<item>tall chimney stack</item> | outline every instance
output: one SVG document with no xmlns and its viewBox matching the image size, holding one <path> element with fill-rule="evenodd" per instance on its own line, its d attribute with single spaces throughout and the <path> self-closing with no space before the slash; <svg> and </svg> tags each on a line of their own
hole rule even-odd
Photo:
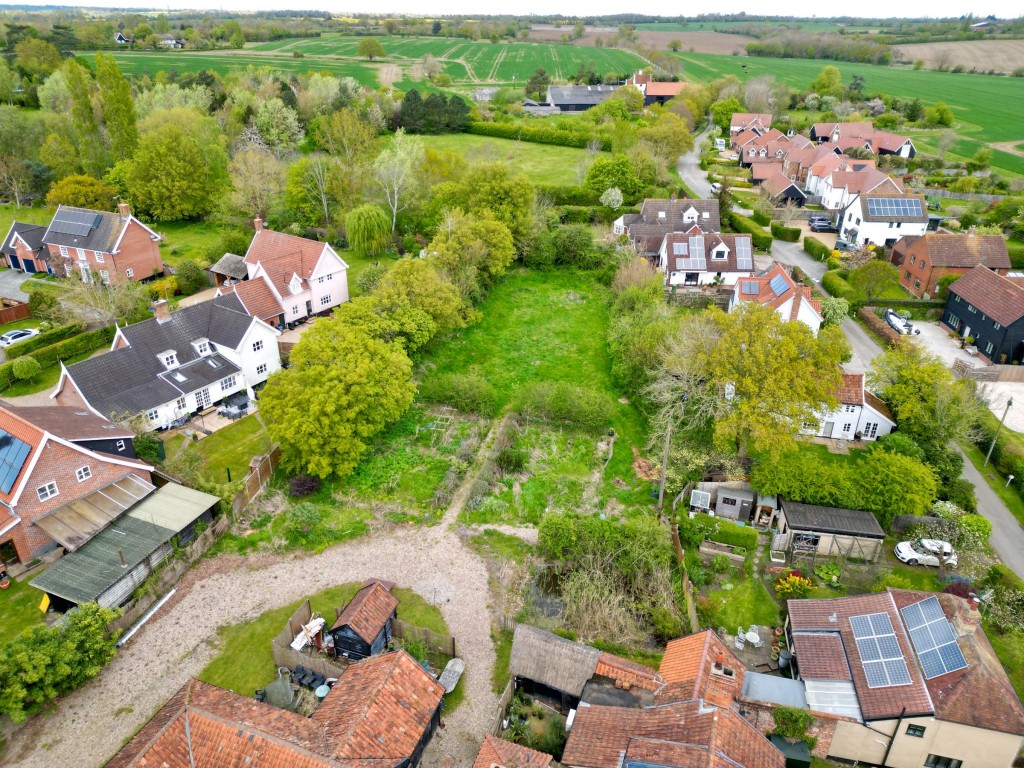
<svg viewBox="0 0 1024 768">
<path fill-rule="evenodd" d="M 118 205 L 119 214 L 123 218 L 127 219 L 131 214 L 131 209 L 129 204 L 125 201 L 121 201 Z"/>
<path fill-rule="evenodd" d="M 169 301 L 161 299 L 153 304 L 153 308 L 154 316 L 159 323 L 164 323 L 170 319 Z"/>
<path fill-rule="evenodd" d="M 254 229 L 258 232 L 263 230 L 263 226 L 264 222 L 261 216 L 257 216 L 254 220 Z"/>
</svg>

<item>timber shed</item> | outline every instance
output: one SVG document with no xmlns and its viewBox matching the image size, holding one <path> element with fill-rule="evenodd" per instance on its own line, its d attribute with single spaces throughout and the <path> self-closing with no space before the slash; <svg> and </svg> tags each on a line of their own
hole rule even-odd
<svg viewBox="0 0 1024 768">
<path fill-rule="evenodd" d="M 564 710 L 577 706 L 587 684 L 595 674 L 601 653 L 595 648 L 568 640 L 540 629 L 519 623 L 515 628 L 510 659 L 510 670 L 517 687 L 532 695 L 551 700 Z"/>
<path fill-rule="evenodd" d="M 48 594 L 55 609 L 65 610 L 77 605 L 94 601 L 111 608 L 123 605 L 160 563 L 173 553 L 175 539 L 179 546 L 189 543 L 197 535 L 195 525 L 201 521 L 208 524 L 219 501 L 218 497 L 170 482 L 154 491 L 111 522 L 102 530 L 74 551 L 69 553 L 29 583 Z"/>
<path fill-rule="evenodd" d="M 778 522 L 780 536 L 784 537 L 783 546 L 777 541 L 772 548 L 788 550 L 791 556 L 799 555 L 825 559 L 832 557 L 848 557 L 875 562 L 882 551 L 885 534 L 874 515 L 867 511 L 811 505 L 780 498 L 780 510 Z"/>
<path fill-rule="evenodd" d="M 393 623 L 397 616 L 398 599 L 392 594 L 393 583 L 372 578 L 366 582 L 340 613 L 329 631 L 334 640 L 337 655 L 355 661 L 384 652 L 393 635 Z"/>
</svg>

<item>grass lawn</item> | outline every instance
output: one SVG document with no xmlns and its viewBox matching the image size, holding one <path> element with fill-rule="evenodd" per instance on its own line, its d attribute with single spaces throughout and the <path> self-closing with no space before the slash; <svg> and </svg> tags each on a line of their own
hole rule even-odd
<svg viewBox="0 0 1024 768">
<path fill-rule="evenodd" d="M 1 394 L 6 397 L 13 397 L 31 394 L 51 389 L 56 385 L 60 375 L 61 368 L 58 363 L 43 370 L 32 379 L 24 381 L 17 381 Z M 90 358 L 96 351 L 83 353 L 64 360 L 65 365 L 70 365 Z"/>
<path fill-rule="evenodd" d="M 749 578 L 734 584 L 733 589 L 712 591 L 707 597 L 708 624 L 713 627 L 724 627 L 731 633 L 741 626 L 745 628 L 753 624 L 772 626 L 779 624 L 780 615 L 779 608 L 760 579 Z"/>
<path fill-rule="evenodd" d="M 36 328 L 40 326 L 41 321 L 33 317 L 32 317 L 16 321 L 0 326 L 0 335 L 1 335 L 9 331 L 27 328 Z"/>
<path fill-rule="evenodd" d="M 1019 631 L 1002 634 L 990 626 L 988 622 L 984 622 L 984 626 L 987 636 L 1010 679 L 1012 685 L 1020 698 L 1024 700 L 1024 632 Z"/>
<path fill-rule="evenodd" d="M 1020 524 L 1024 528 L 1024 501 L 1017 490 L 1012 487 L 1007 487 L 1005 479 L 992 463 L 983 467 L 985 457 L 979 448 L 971 444 L 962 444 L 961 448 L 975 467 L 983 476 L 991 489 L 1003 502 Z M 1021 436 L 1005 428 L 1000 435 L 1000 441 L 1007 439 L 1019 440 Z"/>
<path fill-rule="evenodd" d="M 0 237 L 6 235 L 11 225 L 15 220 L 24 223 L 46 226 L 52 220 L 53 210 L 45 205 L 41 207 L 16 206 L 9 204 L 0 206 Z"/>
<path fill-rule="evenodd" d="M 240 480 L 248 471 L 249 463 L 253 456 L 265 453 L 270 447 L 270 440 L 256 416 L 252 415 L 245 417 L 205 438 L 191 445 L 187 450 L 195 450 L 202 454 L 204 461 L 203 472 L 210 480 L 219 483 L 227 482 L 227 469 L 230 468 L 232 480 Z"/>
<path fill-rule="evenodd" d="M 180 222 L 168 222 L 150 225 L 152 229 L 162 236 L 160 247 L 161 258 L 168 264 L 175 265 L 184 259 L 191 259 L 205 268 L 224 255 L 219 251 L 225 227 L 217 224 L 199 221 L 182 221 Z"/>
<path fill-rule="evenodd" d="M 585 386 L 604 394 L 614 406 L 612 425 L 619 435 L 605 474 L 604 492 L 630 504 L 647 500 L 648 485 L 636 482 L 631 445 L 642 451 L 645 445 L 645 424 L 635 405 L 619 401 L 621 394 L 612 383 L 610 358 L 607 345 L 609 291 L 590 273 L 563 271 L 546 272 L 518 269 L 501 280 L 481 306 L 483 319 L 471 328 L 439 344 L 430 357 L 431 369 L 422 373 L 425 380 L 438 374 L 467 373 L 482 375 L 497 389 L 499 407 L 511 404 L 520 388 L 538 381 L 562 381 Z M 620 490 L 612 481 L 619 477 L 628 487 Z"/>
<path fill-rule="evenodd" d="M 274 679 L 276 670 L 272 656 L 271 641 L 283 628 L 288 619 L 301 603 L 301 601 L 267 612 L 254 621 L 225 628 L 219 632 L 221 644 L 219 653 L 198 677 L 205 682 L 251 697 L 255 689 L 266 685 Z M 443 634 L 448 634 L 447 626 L 437 607 L 429 605 L 422 597 L 408 589 L 396 588 L 394 592 L 399 601 L 398 612 L 403 621 Z M 350 583 L 333 587 L 311 596 L 310 601 L 313 612 L 321 614 L 333 624 L 334 608 L 343 606 L 361 587 L 361 583 Z"/>
<path fill-rule="evenodd" d="M 578 183 L 576 172 L 578 164 L 587 158 L 587 151 L 583 149 L 548 145 L 460 133 L 421 137 L 428 148 L 453 152 L 461 155 L 469 162 L 488 160 L 503 160 L 513 168 L 524 173 L 535 183 L 557 185 L 574 185 Z"/>
<path fill-rule="evenodd" d="M 517 562 L 523 562 L 535 552 L 533 547 L 518 537 L 495 530 L 484 530 L 472 536 L 468 541 L 470 547 L 483 556 L 489 556 Z"/>
<path fill-rule="evenodd" d="M 26 629 L 43 623 L 43 614 L 38 608 L 43 595 L 41 591 L 29 585 L 28 581 L 20 581 L 12 579 L 8 589 L 0 591 L 0 644 L 7 643 L 19 635 Z"/>
</svg>

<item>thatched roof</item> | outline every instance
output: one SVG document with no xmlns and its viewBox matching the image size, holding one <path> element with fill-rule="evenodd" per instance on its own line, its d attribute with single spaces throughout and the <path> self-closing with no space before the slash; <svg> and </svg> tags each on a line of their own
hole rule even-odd
<svg viewBox="0 0 1024 768">
<path fill-rule="evenodd" d="M 600 654 L 597 649 L 564 639 L 548 632 L 523 624 L 518 624 L 515 629 L 510 661 L 510 670 L 513 676 L 525 678 L 577 697 L 581 696 L 586 683 L 594 676 Z"/>
</svg>

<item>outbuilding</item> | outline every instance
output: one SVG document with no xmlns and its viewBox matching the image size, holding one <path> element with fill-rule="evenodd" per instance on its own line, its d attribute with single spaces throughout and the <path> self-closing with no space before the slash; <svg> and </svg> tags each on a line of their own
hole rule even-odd
<svg viewBox="0 0 1024 768">
<path fill-rule="evenodd" d="M 778 533 L 772 546 L 772 551 L 786 551 L 791 560 L 795 557 L 808 558 L 812 560 L 851 557 L 875 563 L 882 551 L 885 534 L 874 515 L 867 511 L 828 507 L 802 503 L 780 498 L 780 509 L 778 521 Z"/>
<path fill-rule="evenodd" d="M 719 487 L 717 493 L 717 500 L 715 510 L 716 516 L 747 523 L 751 519 L 754 499 L 754 494 L 748 490 Z"/>
<path fill-rule="evenodd" d="M 372 579 L 367 581 L 339 614 L 329 633 L 333 638 L 337 655 L 354 661 L 385 652 L 392 637 L 394 621 L 397 617 L 398 599 L 392 594 L 393 584 L 382 580 Z"/>
</svg>

